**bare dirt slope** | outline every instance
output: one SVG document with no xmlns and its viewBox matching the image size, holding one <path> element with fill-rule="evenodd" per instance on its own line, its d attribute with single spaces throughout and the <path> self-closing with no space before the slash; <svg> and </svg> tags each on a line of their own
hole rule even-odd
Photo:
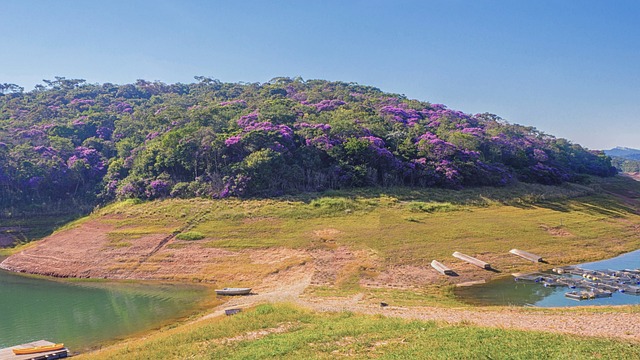
<svg viewBox="0 0 640 360">
<path fill-rule="evenodd" d="M 462 262 L 452 259 L 450 263 L 463 270 L 457 277 L 442 277 L 428 265 L 385 265 L 374 253 L 363 250 L 352 250 L 343 246 L 332 246 L 309 249 L 274 248 L 233 250 L 211 247 L 202 242 L 177 240 L 170 233 L 139 236 L 124 243 L 109 236 L 115 228 L 107 222 L 98 220 L 88 220 L 74 228 L 56 233 L 28 248 L 6 259 L 0 265 L 5 270 L 59 277 L 189 281 L 213 283 L 220 286 L 239 285 L 255 287 L 277 285 L 271 279 L 277 276 L 279 281 L 289 276 L 297 278 L 301 267 L 310 277 L 310 284 L 317 286 L 334 286 L 352 280 L 354 273 L 361 277 L 355 281 L 362 287 L 412 289 L 435 283 L 450 284 L 492 279 L 497 273 L 484 271 Z M 489 258 L 494 263 L 500 263 L 501 259 Z M 511 262 L 520 260 L 504 255 Z"/>
</svg>

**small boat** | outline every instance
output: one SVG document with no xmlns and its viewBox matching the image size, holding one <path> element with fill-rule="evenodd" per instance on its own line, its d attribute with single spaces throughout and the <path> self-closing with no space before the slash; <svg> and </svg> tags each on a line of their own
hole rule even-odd
<svg viewBox="0 0 640 360">
<path fill-rule="evenodd" d="M 16 355 L 22 355 L 39 353 L 52 351 L 61 350 L 64 348 L 64 344 L 60 343 L 58 344 L 57 344 L 41 346 L 25 348 L 16 348 L 12 349 L 13 353 Z"/>
<path fill-rule="evenodd" d="M 246 295 L 250 293 L 252 289 L 250 288 L 225 288 L 223 289 L 217 289 L 215 290 L 216 294 L 221 295 L 229 296 L 238 295 Z"/>
</svg>

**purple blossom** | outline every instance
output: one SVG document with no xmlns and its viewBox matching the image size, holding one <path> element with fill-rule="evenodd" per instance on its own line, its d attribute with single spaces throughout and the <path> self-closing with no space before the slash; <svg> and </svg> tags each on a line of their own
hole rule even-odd
<svg viewBox="0 0 640 360">
<path fill-rule="evenodd" d="M 547 156 L 546 152 L 540 149 L 535 148 L 533 151 L 533 158 L 538 162 L 544 162 L 548 160 L 548 156 Z"/>
<path fill-rule="evenodd" d="M 133 112 L 132 105 L 126 102 L 117 102 L 112 105 L 111 104 L 111 109 L 122 113 L 131 113 Z"/>
<path fill-rule="evenodd" d="M 259 116 L 259 114 L 257 110 L 254 111 L 246 115 L 242 116 L 237 120 L 237 124 L 242 127 L 244 127 L 257 121 Z"/>
<path fill-rule="evenodd" d="M 169 194 L 170 186 L 169 182 L 162 180 L 154 180 L 150 182 L 145 191 L 145 196 L 150 199 L 158 198 L 161 197 L 165 197 Z"/>
<path fill-rule="evenodd" d="M 403 103 L 398 106 L 393 106 L 389 105 L 385 106 L 380 109 L 380 113 L 384 115 L 390 115 L 393 120 L 400 123 L 410 126 L 412 126 L 416 124 L 422 119 L 422 115 L 417 111 L 413 109 L 408 109 Z"/>
<path fill-rule="evenodd" d="M 242 139 L 242 136 L 240 135 L 234 135 L 225 140 L 225 144 L 227 147 L 232 146 L 239 143 Z"/>
<path fill-rule="evenodd" d="M 86 125 L 85 121 L 89 118 L 86 116 L 80 116 L 80 117 L 74 120 L 73 119 L 72 125 L 77 126 L 79 126 Z"/>
<path fill-rule="evenodd" d="M 318 103 L 309 105 L 315 107 L 318 112 L 329 111 L 335 110 L 336 109 L 340 106 L 346 104 L 344 101 L 336 99 L 331 99 L 333 100 L 323 100 Z"/>
<path fill-rule="evenodd" d="M 317 124 L 310 124 L 305 122 L 301 122 L 294 125 L 294 127 L 302 129 L 303 128 L 307 128 L 320 130 L 326 132 L 331 130 L 331 125 L 327 124 L 321 124 L 323 123 Z"/>
<path fill-rule="evenodd" d="M 365 137 L 360 137 L 360 139 L 366 140 L 370 142 L 374 147 L 382 148 L 385 146 L 385 142 L 380 138 L 373 136 L 363 136 Z"/>
<path fill-rule="evenodd" d="M 153 132 L 149 133 L 146 137 L 146 141 L 152 140 L 153 139 L 159 136 L 161 134 L 158 132 Z"/>
<path fill-rule="evenodd" d="M 245 100 L 237 99 L 236 100 L 226 101 L 222 102 L 217 105 L 221 106 L 225 106 L 238 105 L 245 107 L 247 106 L 247 105 Z"/>
<path fill-rule="evenodd" d="M 215 197 L 221 198 L 225 198 L 231 196 L 242 196 L 246 191 L 249 183 L 252 177 L 240 174 L 233 177 L 225 177 L 223 180 L 225 184 L 222 191 Z"/>
<path fill-rule="evenodd" d="M 134 184 L 130 183 L 125 183 L 127 184 L 122 185 L 116 192 L 119 197 L 126 198 L 134 198 L 138 197 L 140 192 L 139 190 Z"/>
<path fill-rule="evenodd" d="M 412 160 L 413 163 L 415 164 L 426 165 L 427 161 L 427 159 L 423 157 L 424 158 L 420 158 Z"/>
<path fill-rule="evenodd" d="M 42 137 L 46 134 L 44 132 L 38 129 L 28 129 L 30 130 L 25 130 L 20 132 L 19 135 L 23 137 L 24 138 L 37 138 Z"/>
<path fill-rule="evenodd" d="M 442 160 L 439 162 L 435 163 L 435 168 L 437 172 L 443 174 L 448 183 L 453 184 L 457 183 L 459 180 L 459 172 L 455 164 L 448 160 Z"/>
<path fill-rule="evenodd" d="M 268 147 L 277 152 L 283 152 L 287 150 L 287 148 L 278 142 L 273 142 L 275 143 Z"/>
<path fill-rule="evenodd" d="M 75 99 L 71 100 L 70 104 L 75 105 L 92 105 L 96 102 L 94 100 L 88 99 Z"/>
<path fill-rule="evenodd" d="M 330 149 L 339 143 L 339 141 L 330 139 L 327 135 L 323 135 L 309 139 L 305 139 L 307 140 L 305 142 L 307 146 L 312 147 L 316 147 L 318 148 L 326 151 Z"/>
<path fill-rule="evenodd" d="M 97 178 L 102 176 L 106 171 L 106 161 L 98 151 L 94 149 L 80 146 L 75 149 L 74 154 L 67 161 L 68 168 L 73 168 L 84 173 L 89 176 Z"/>
<path fill-rule="evenodd" d="M 466 127 L 461 130 L 462 133 L 469 134 L 473 135 L 477 137 L 481 137 L 484 136 L 485 132 L 483 128 L 477 127 Z"/>
<path fill-rule="evenodd" d="M 107 140 L 109 140 L 114 130 L 108 127 L 99 127 L 96 131 L 96 133 L 100 139 Z"/>
</svg>

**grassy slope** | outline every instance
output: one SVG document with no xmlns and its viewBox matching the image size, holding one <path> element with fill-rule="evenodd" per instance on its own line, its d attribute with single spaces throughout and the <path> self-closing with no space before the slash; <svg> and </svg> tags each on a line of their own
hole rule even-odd
<svg viewBox="0 0 640 360">
<path fill-rule="evenodd" d="M 313 358 L 326 359 L 338 357 L 396 359 L 478 359 L 482 358 L 499 359 L 579 359 L 590 358 L 629 359 L 636 358 L 638 353 L 637 344 L 618 341 L 534 332 L 483 328 L 467 325 L 450 325 L 433 322 L 412 321 L 376 316 L 355 315 L 350 313 L 317 314 L 286 305 L 262 305 L 253 310 L 229 318 L 216 318 L 161 331 L 141 340 L 132 340 L 79 358 L 156 359 L 162 358 L 181 359 L 260 359 L 277 358 L 308 359 Z"/>
<path fill-rule="evenodd" d="M 149 203 L 121 202 L 101 210 L 93 217 L 117 226 L 109 235 L 116 246 L 128 247 L 141 235 L 170 232 L 189 224 L 194 225 L 189 234 L 203 239 L 193 240 L 202 246 L 237 250 L 276 247 L 303 249 L 335 249 L 342 246 L 367 254 L 354 266 L 347 266 L 332 287 L 310 289 L 317 295 L 337 295 L 365 291 L 369 297 L 390 296 L 386 290 L 360 288 L 361 279 L 374 279 L 382 272 L 394 266 L 427 266 L 433 258 L 452 262 L 451 253 L 456 250 L 490 259 L 503 273 L 537 270 L 539 266 L 522 261 L 506 253 L 512 248 L 520 248 L 543 255 L 552 265 L 576 263 L 604 258 L 640 247 L 640 236 L 637 230 L 640 221 L 631 204 L 612 194 L 640 195 L 640 184 L 624 177 L 597 181 L 589 187 L 574 185 L 555 187 L 522 184 L 504 189 L 483 188 L 458 191 L 435 189 L 421 190 L 401 189 L 367 190 L 346 193 L 334 192 L 286 199 L 266 200 L 168 200 Z M 414 292 L 395 292 L 395 297 L 405 305 L 430 299 L 436 302 L 450 299 L 448 288 L 435 284 L 437 289 L 427 288 Z M 224 266 L 211 268 L 202 276 L 216 277 L 215 272 L 253 273 L 257 270 L 236 259 Z"/>
</svg>

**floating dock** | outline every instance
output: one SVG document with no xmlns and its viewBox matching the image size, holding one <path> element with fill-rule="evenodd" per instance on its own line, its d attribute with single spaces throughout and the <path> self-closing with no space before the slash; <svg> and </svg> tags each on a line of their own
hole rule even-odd
<svg viewBox="0 0 640 360">
<path fill-rule="evenodd" d="M 604 290 L 593 290 L 591 291 L 574 291 L 565 293 L 565 297 L 576 300 L 587 300 L 599 298 L 604 298 L 612 296 L 612 292 Z"/>
<path fill-rule="evenodd" d="M 0 350 L 0 360 L 34 360 L 47 359 L 45 360 L 65 358 L 69 356 L 69 352 L 67 348 L 63 348 L 59 350 L 35 353 L 34 354 L 16 355 L 14 354 L 13 349 L 28 348 L 44 346 L 55 345 L 55 343 L 48 341 L 42 340 L 32 342 L 1 349 Z"/>
<path fill-rule="evenodd" d="M 441 263 L 435 260 L 431 261 L 431 265 L 435 270 L 444 275 L 453 276 L 457 274 L 452 270 Z"/>
<path fill-rule="evenodd" d="M 462 253 L 455 251 L 452 256 L 469 263 L 471 264 L 487 270 L 491 269 L 491 265 L 488 263 L 478 259 Z"/>
<path fill-rule="evenodd" d="M 542 256 L 541 258 L 540 256 L 521 250 L 517 249 L 513 249 L 509 251 L 510 253 L 516 255 L 533 262 L 543 262 Z"/>
<path fill-rule="evenodd" d="M 555 268 L 552 271 L 558 274 L 534 273 L 525 274 L 517 273 L 512 274 L 516 281 L 525 281 L 540 282 L 546 287 L 565 286 L 574 289 L 582 289 L 585 291 L 573 291 L 565 294 L 566 297 L 579 300 L 591 299 L 605 297 L 610 297 L 613 292 L 633 294 L 640 294 L 640 273 L 638 274 L 624 270 L 593 270 L 585 269 L 575 266 L 569 266 L 565 267 Z"/>
</svg>

